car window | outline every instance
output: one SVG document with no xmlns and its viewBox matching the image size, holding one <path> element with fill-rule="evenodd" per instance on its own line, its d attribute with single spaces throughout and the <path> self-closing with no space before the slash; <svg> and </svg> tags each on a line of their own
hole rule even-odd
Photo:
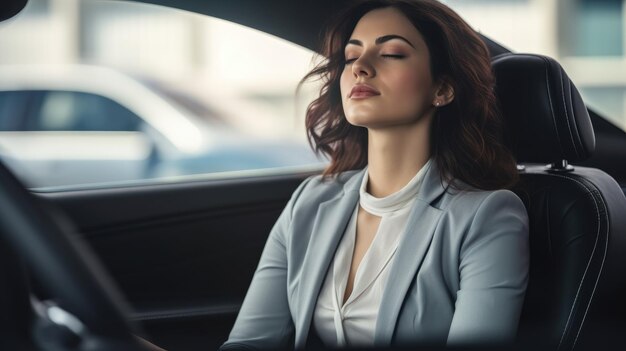
<svg viewBox="0 0 626 351">
<path fill-rule="evenodd" d="M 297 83 L 310 70 L 313 52 L 262 32 L 222 20 L 170 8 L 134 2 L 85 0 L 68 2 L 64 0 L 30 0 L 22 13 L 0 24 L 0 127 L 6 132 L 0 138 L 0 156 L 30 188 L 69 187 L 103 187 L 166 178 L 168 182 L 209 174 L 227 177 L 289 171 L 300 167 L 321 169 L 327 161 L 316 156 L 309 146 L 304 126 L 304 111 L 318 89 L 315 84 L 306 85 L 296 96 Z M 28 103 L 23 102 L 25 93 L 31 94 Z"/>
<path fill-rule="evenodd" d="M 446 0 L 442 1 L 457 11 L 476 29 L 513 51 L 545 54 L 558 60 L 562 65 L 581 93 L 586 104 L 615 125 L 626 131 L 626 58 L 624 48 L 626 37 L 625 21 L 626 17 L 624 0 L 544 0 L 540 1 L 522 0 Z"/>
<path fill-rule="evenodd" d="M 215 123 L 223 123 L 228 124 L 229 120 L 223 117 L 218 111 L 214 110 L 209 106 L 196 97 L 173 89 L 168 89 L 168 87 L 153 81 L 145 80 L 144 83 L 174 105 L 188 113 Z"/>
<path fill-rule="evenodd" d="M 38 92 L 41 96 L 41 102 L 37 111 L 28 117 L 25 130 L 30 131 L 138 131 L 141 119 L 126 108 L 108 98 L 90 93 L 59 91 Z"/>
<path fill-rule="evenodd" d="M 29 92 L 19 91 L 0 91 L 0 131 L 14 131 L 23 130 L 24 120 L 14 117 L 18 116 L 25 115 L 27 106 L 27 100 L 30 96 Z"/>
</svg>

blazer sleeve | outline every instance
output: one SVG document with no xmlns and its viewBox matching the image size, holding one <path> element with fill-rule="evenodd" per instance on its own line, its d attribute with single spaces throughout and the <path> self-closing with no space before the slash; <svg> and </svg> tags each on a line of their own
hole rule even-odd
<svg viewBox="0 0 626 351">
<path fill-rule="evenodd" d="M 461 245 L 459 257 L 459 265 L 460 283 L 455 305 L 455 309 L 448 336 L 447 345 L 485 344 L 514 342 L 528 280 L 529 261 L 528 218 L 526 210 L 522 202 L 513 192 L 506 190 L 498 190 L 487 196 L 480 205 Z"/>
<path fill-rule="evenodd" d="M 292 340 L 294 328 L 288 303 L 287 290 L 287 257 L 286 248 L 287 238 L 290 228 L 293 209 L 296 202 L 302 191 L 311 178 L 307 178 L 295 191 L 270 232 L 259 263 L 228 340 L 221 346 L 219 350 L 239 350 L 293 348 L 288 342 Z"/>
</svg>

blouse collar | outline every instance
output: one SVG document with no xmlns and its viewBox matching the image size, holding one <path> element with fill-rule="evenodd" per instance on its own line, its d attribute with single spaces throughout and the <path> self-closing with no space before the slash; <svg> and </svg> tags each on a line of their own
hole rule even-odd
<svg viewBox="0 0 626 351">
<path fill-rule="evenodd" d="M 411 180 L 401 189 L 396 192 L 385 197 L 379 198 L 375 197 L 367 192 L 366 189 L 369 177 L 369 173 L 367 167 L 366 167 L 359 191 L 360 195 L 359 203 L 364 210 L 376 216 L 382 216 L 399 210 L 410 204 L 411 200 L 414 200 L 419 192 L 424 176 L 430 166 L 431 161 L 430 158 Z"/>
</svg>

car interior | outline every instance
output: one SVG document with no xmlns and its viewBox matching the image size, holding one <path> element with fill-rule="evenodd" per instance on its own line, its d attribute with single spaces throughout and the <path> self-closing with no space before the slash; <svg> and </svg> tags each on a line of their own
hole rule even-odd
<svg viewBox="0 0 626 351">
<path fill-rule="evenodd" d="M 140 336 L 168 350 L 193 350 L 216 349 L 227 339 L 273 224 L 299 183 L 320 171 L 305 170 L 230 179 L 198 178 L 177 182 L 162 182 L 49 192 L 28 190 L 0 162 L 0 310 L 0 350 L 142 350 L 132 335 Z M 506 140 L 518 162 L 520 181 L 514 190 L 523 201 L 529 214 L 531 258 L 530 277 L 518 334 L 519 345 L 550 350 L 573 350 L 626 344 L 626 238 L 626 133 L 586 107 L 575 85 L 557 61 L 544 55 L 514 53 L 481 34 L 491 53 L 496 80 L 496 91 L 504 119 Z M 316 50 L 320 31 L 329 16 L 348 1 L 199 1 L 151 0 L 143 2 L 178 8 L 220 18 L 260 30 Z M 10 0 L 0 5 L 0 21 L 13 17 L 27 1 Z"/>
<path fill-rule="evenodd" d="M 521 54 L 503 54 L 493 58 L 492 63 L 497 79 L 496 87 L 508 130 L 506 139 L 520 166 L 520 180 L 515 190 L 525 204 L 529 215 L 531 255 L 530 276 L 518 337 L 522 340 L 540 340 L 559 349 L 568 350 L 579 344 L 591 347 L 596 339 L 606 342 L 610 334 L 599 337 L 600 331 L 623 325 L 623 312 L 624 276 L 624 263 L 621 258 L 626 251 L 626 242 L 623 235 L 626 229 L 623 215 L 626 202 L 620 187 L 614 179 L 599 169 L 568 164 L 586 160 L 594 150 L 595 138 L 587 110 L 576 88 L 563 69 L 555 60 L 541 55 Z"/>
</svg>

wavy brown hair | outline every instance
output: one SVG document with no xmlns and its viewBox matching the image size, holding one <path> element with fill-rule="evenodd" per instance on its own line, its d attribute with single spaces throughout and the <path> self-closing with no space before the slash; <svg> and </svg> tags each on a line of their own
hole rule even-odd
<svg viewBox="0 0 626 351">
<path fill-rule="evenodd" d="M 430 135 L 432 155 L 444 179 L 459 188 L 458 180 L 477 188 L 487 190 L 512 187 L 518 178 L 514 157 L 502 142 L 502 125 L 494 90 L 495 79 L 490 63 L 490 56 L 486 45 L 469 25 L 451 9 L 435 0 L 372 0 L 356 2 L 330 22 L 320 52 L 325 58 L 301 80 L 300 84 L 314 77 L 321 79 L 323 84 L 318 97 L 307 107 L 305 123 L 310 143 L 314 150 L 329 157 L 331 161 L 323 173 L 325 178 L 348 170 L 361 169 L 367 165 L 367 129 L 352 125 L 345 119 L 340 92 L 340 77 L 345 65 L 344 48 L 360 18 L 374 9 L 392 7 L 402 12 L 422 35 L 430 51 L 431 73 L 434 81 L 443 80 L 454 89 L 454 101 L 437 109 L 431 127 Z"/>
</svg>

